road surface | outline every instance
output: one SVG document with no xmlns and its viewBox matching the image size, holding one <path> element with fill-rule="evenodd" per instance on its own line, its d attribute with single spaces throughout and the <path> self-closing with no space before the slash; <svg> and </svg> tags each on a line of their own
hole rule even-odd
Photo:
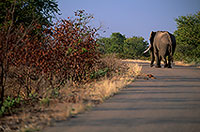
<svg viewBox="0 0 200 132">
<path fill-rule="evenodd" d="M 181 66 L 176 66 L 171 69 L 160 68 L 158 69 L 149 67 L 149 64 L 145 63 L 139 63 L 143 66 L 142 73 L 150 73 L 154 75 L 157 79 L 151 79 L 147 80 L 141 79 L 137 79 L 136 81 L 129 85 L 118 94 L 113 97 L 102 104 L 83 114 L 79 114 L 77 117 L 64 121 L 56 123 L 55 126 L 46 128 L 44 131 L 47 132 L 200 132 L 200 68 Z"/>
</svg>

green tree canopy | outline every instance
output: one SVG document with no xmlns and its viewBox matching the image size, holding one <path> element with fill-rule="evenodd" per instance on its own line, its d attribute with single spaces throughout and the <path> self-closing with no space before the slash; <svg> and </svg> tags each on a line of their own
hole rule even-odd
<svg viewBox="0 0 200 132">
<path fill-rule="evenodd" d="M 101 43 L 104 48 L 103 49 L 102 48 L 103 52 L 108 53 L 122 53 L 123 51 L 123 45 L 126 38 L 125 37 L 125 36 L 119 33 L 112 33 L 112 35 L 108 38 L 103 38 L 98 41 Z"/>
<path fill-rule="evenodd" d="M 200 63 L 200 10 L 197 14 L 185 16 L 181 16 L 176 19 L 175 20 L 177 24 L 177 29 L 174 33 L 176 37 L 177 45 L 177 47 L 175 57 L 176 59 L 183 60 L 188 62 L 192 62 L 192 61 Z"/>
<path fill-rule="evenodd" d="M 22 23 L 25 25 L 29 25 L 33 20 L 37 21 L 42 25 L 48 25 L 52 24 L 52 18 L 53 18 L 57 15 L 55 14 L 59 14 L 59 11 L 57 2 L 54 0 L 4 0 L 0 2 L 0 27 L 4 22 L 12 20 L 13 21 L 15 25 L 20 25 L 18 24 Z M 13 12 L 13 16 L 12 14 Z"/>
<path fill-rule="evenodd" d="M 130 58 L 139 58 L 143 56 L 144 55 L 143 53 L 145 49 L 146 49 L 148 44 L 147 41 L 145 41 L 143 37 L 139 37 L 133 36 L 135 37 L 128 38 L 126 39 L 124 43 L 125 43 L 124 46 L 124 54 L 127 59 L 127 57 Z"/>
<path fill-rule="evenodd" d="M 99 39 L 100 47 L 100 51 L 102 51 L 104 53 L 116 53 L 121 56 L 119 57 L 128 58 L 139 58 L 143 56 L 144 56 L 143 51 L 149 46 L 147 46 L 148 44 L 144 39 L 143 37 L 136 37 L 136 36 L 129 38 L 127 38 L 123 35 L 119 33 L 112 33 L 112 35 L 108 38 L 103 38 Z"/>
</svg>

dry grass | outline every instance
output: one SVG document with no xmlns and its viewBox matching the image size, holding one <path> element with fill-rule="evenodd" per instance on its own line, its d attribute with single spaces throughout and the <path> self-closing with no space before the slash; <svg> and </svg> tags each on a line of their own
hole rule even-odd
<svg viewBox="0 0 200 132">
<path fill-rule="evenodd" d="M 103 100 L 111 96 L 112 96 L 117 93 L 121 89 L 130 83 L 135 79 L 135 77 L 139 75 L 141 71 L 142 67 L 137 64 L 138 63 L 134 64 L 129 63 L 128 65 L 127 63 L 128 69 L 124 74 L 117 76 L 114 77 L 110 79 L 109 78 L 105 78 L 104 80 L 94 83 L 92 87 L 88 92 L 88 93 L 86 94 L 90 96 L 92 100 L 101 100 L 99 101 L 103 102 Z M 89 87 L 91 87 L 90 85 Z"/>
<path fill-rule="evenodd" d="M 67 117 L 73 116 L 90 108 L 97 104 L 101 103 L 106 99 L 114 95 L 127 85 L 134 81 L 141 71 L 142 67 L 135 63 L 128 63 L 125 65 L 119 60 L 114 61 L 115 60 L 111 59 L 109 64 L 113 70 L 112 75 L 106 76 L 100 80 L 96 80 L 96 82 L 91 82 L 84 85 L 80 85 L 72 88 L 71 86 L 67 85 L 59 91 L 60 93 L 59 98 L 53 99 L 47 99 L 47 101 L 43 100 L 39 101 L 42 103 L 34 107 L 28 110 L 28 109 L 17 115 L 13 115 L 9 117 L 6 117 L 0 120 L 2 127 L 1 129 L 5 131 L 15 131 L 20 129 L 22 131 L 34 131 L 42 129 L 45 125 L 53 125 L 53 120 L 66 120 Z M 111 58 L 106 58 L 107 62 Z M 118 66 L 121 69 L 117 69 Z"/>
<path fill-rule="evenodd" d="M 196 65 L 195 63 L 191 63 L 189 64 L 185 63 L 182 61 L 175 61 L 174 65 L 175 63 L 175 65 L 186 66 L 197 66 L 195 67 L 200 68 L 200 65 Z"/>
</svg>

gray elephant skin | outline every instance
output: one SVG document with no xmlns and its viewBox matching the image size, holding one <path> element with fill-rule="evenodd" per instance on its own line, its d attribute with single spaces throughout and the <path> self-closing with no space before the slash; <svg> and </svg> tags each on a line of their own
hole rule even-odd
<svg viewBox="0 0 200 132">
<path fill-rule="evenodd" d="M 173 60 L 173 55 L 175 51 L 176 45 L 176 43 L 175 36 L 170 33 L 166 31 L 160 31 L 154 32 L 152 31 L 149 38 L 150 42 L 149 48 L 145 51 L 143 52 L 146 53 L 149 49 L 150 51 L 151 57 L 151 61 L 150 65 L 152 68 L 155 59 L 156 61 L 156 68 L 160 68 L 161 66 L 161 59 L 164 63 L 164 67 L 167 68 L 165 67 L 171 68 L 171 64 Z M 167 59 L 168 57 L 168 61 L 167 63 Z"/>
</svg>

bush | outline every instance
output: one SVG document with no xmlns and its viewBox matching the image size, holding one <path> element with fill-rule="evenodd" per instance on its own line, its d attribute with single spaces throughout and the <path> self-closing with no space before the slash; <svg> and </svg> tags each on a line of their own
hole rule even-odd
<svg viewBox="0 0 200 132">
<path fill-rule="evenodd" d="M 55 65 L 51 68 L 51 72 L 54 68 L 54 73 L 57 73 L 56 72 L 62 76 L 66 79 L 70 79 L 73 81 L 81 81 L 89 79 L 89 75 L 92 71 L 93 66 L 98 58 L 99 54 L 97 51 L 97 46 L 95 38 L 96 33 L 96 29 L 92 29 L 88 26 L 86 22 L 93 17 L 81 10 L 78 11 L 74 15 L 78 17 L 73 20 L 62 20 L 57 23 L 51 29 L 52 33 L 51 38 L 52 36 L 51 43 L 51 58 L 55 58 L 52 60 L 55 61 Z"/>
<path fill-rule="evenodd" d="M 21 98 L 20 97 L 14 98 L 13 98 L 9 96 L 4 100 L 2 107 L 0 109 L 0 116 L 1 116 L 6 113 L 12 113 L 13 111 L 13 107 L 14 107 L 20 104 Z"/>
<path fill-rule="evenodd" d="M 175 59 L 187 62 L 191 62 L 200 63 L 200 38 L 200 10 L 197 14 L 185 16 L 181 16 L 174 20 L 176 21 L 178 26 L 176 31 L 174 33 L 176 38 L 177 44 L 177 46 L 175 54 Z"/>
<path fill-rule="evenodd" d="M 67 21 L 63 19 L 57 22 L 54 26 L 45 28 L 41 33 L 35 33 L 38 28 L 42 28 L 40 24 L 33 22 L 27 29 L 24 25 L 20 25 L 18 30 L 13 23 L 5 23 L 0 30 L 0 41 L 1 39 L 0 48 L 0 68 L 1 76 L 0 80 L 2 80 L 0 85 L 1 87 L 0 91 L 1 95 L 0 106 L 4 111 L 4 100 L 8 97 L 22 97 L 23 100 L 33 100 L 33 98 L 37 102 L 39 98 L 50 98 L 53 96 L 55 97 L 59 95 L 59 89 L 64 86 L 65 82 L 72 81 L 76 83 L 81 83 L 86 81 L 90 79 L 90 75 L 94 70 L 94 66 L 100 56 L 97 50 L 96 38 L 96 34 L 97 30 L 95 28 L 91 28 L 87 23 L 94 17 L 88 14 L 83 10 L 78 10 L 75 14 L 75 18 L 73 19 L 68 18 Z"/>
<path fill-rule="evenodd" d="M 93 75 L 94 79 L 96 74 L 97 78 L 101 76 L 102 76 L 106 75 L 104 76 L 110 77 L 115 76 L 117 74 L 121 74 L 126 73 L 124 72 L 128 69 L 127 68 L 126 64 L 122 62 L 116 54 L 104 54 L 106 55 L 102 55 L 100 59 L 97 62 L 94 68 L 95 70 L 95 72 L 91 74 L 92 77 Z"/>
</svg>

